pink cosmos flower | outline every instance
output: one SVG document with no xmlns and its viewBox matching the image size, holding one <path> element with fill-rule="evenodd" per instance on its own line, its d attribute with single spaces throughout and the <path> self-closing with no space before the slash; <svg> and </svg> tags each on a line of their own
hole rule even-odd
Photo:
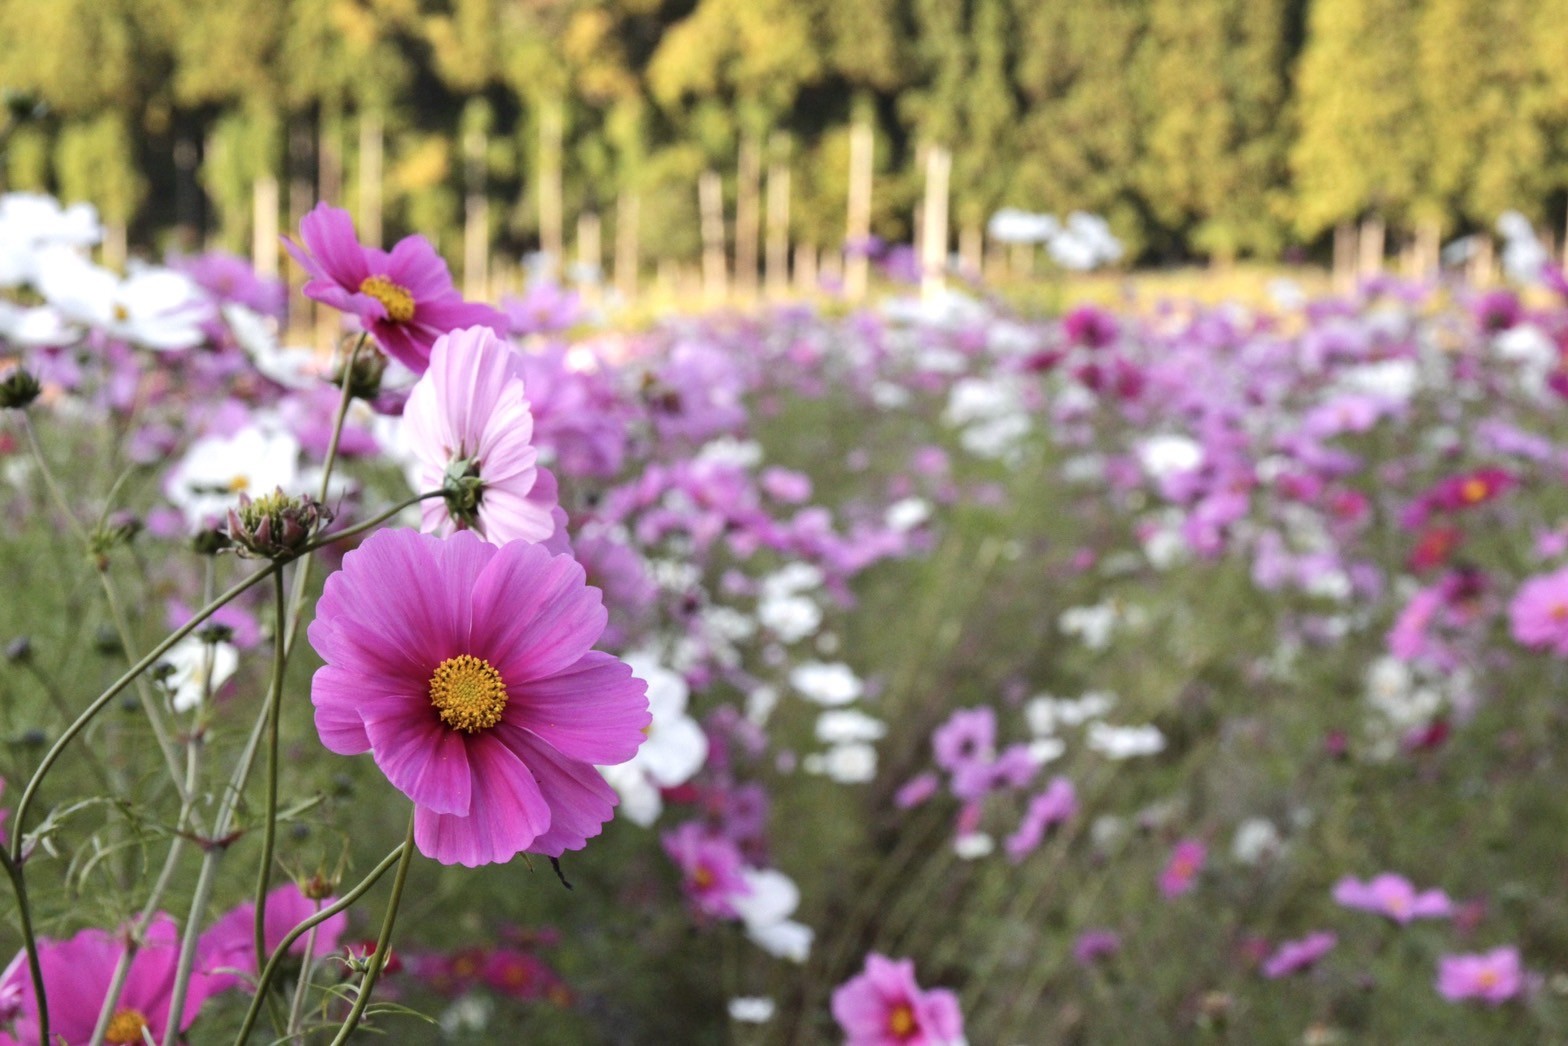
<svg viewBox="0 0 1568 1046">
<path fill-rule="evenodd" d="M 1120 950 L 1121 944 L 1120 936 L 1112 930 L 1094 929 L 1084 931 L 1076 940 L 1073 950 L 1074 960 L 1083 966 L 1090 966 L 1103 959 L 1113 956 Z"/>
<path fill-rule="evenodd" d="M 406 530 L 381 530 L 345 557 L 342 570 L 329 577 L 307 636 L 325 662 L 311 683 L 316 725 L 324 746 L 345 756 L 369 751 L 390 782 L 415 803 L 415 842 L 421 852 L 443 863 L 471 866 L 508 860 L 525 849 L 552 856 L 584 846 L 611 816 L 617 797 L 594 766 L 619 764 L 634 756 L 650 720 L 644 684 L 621 660 L 592 649 L 607 620 L 598 590 L 587 586 L 583 569 L 572 559 L 520 541 L 496 547 L 465 531 L 443 539 Z"/>
<path fill-rule="evenodd" d="M 388 252 L 359 244 L 349 212 L 320 203 L 300 221 L 301 246 L 285 238 L 285 247 L 311 277 L 303 289 L 306 296 L 356 316 L 383 349 L 418 374 L 424 372 L 434 340 L 448 331 L 478 324 L 505 331 L 509 322 L 504 314 L 486 305 L 462 301 L 446 265 L 429 241 L 420 235 L 405 237 Z"/>
<path fill-rule="evenodd" d="M 1409 879 L 1394 873 L 1383 873 L 1364 883 L 1352 877 L 1343 878 L 1334 888 L 1333 897 L 1341 906 L 1380 914 L 1403 926 L 1416 918 L 1446 918 L 1452 914 L 1452 902 L 1442 890 L 1434 889 L 1418 893 Z"/>
<path fill-rule="evenodd" d="M 1327 931 L 1319 931 L 1296 940 L 1284 942 L 1263 962 L 1262 974 L 1269 979 L 1276 979 L 1308 969 L 1337 945 L 1337 935 Z"/>
<path fill-rule="evenodd" d="M 1568 656 L 1568 567 L 1531 578 L 1522 584 L 1508 607 L 1512 637 L 1523 646 L 1534 649 L 1547 649 L 1558 656 Z"/>
<path fill-rule="evenodd" d="M 1185 894 L 1193 888 L 1206 860 L 1207 853 L 1206 846 L 1199 840 L 1188 838 L 1180 841 L 1173 847 L 1168 861 L 1158 878 L 1158 887 L 1163 897 L 1170 899 Z"/>
<path fill-rule="evenodd" d="M 253 901 L 242 903 L 221 917 L 201 936 L 198 946 L 197 968 L 208 974 L 210 991 L 215 994 L 239 985 L 243 976 L 254 977 L 259 974 L 259 963 L 254 948 L 254 922 L 255 906 Z M 329 896 L 318 902 L 306 898 L 295 883 L 284 883 L 268 893 L 265 916 L 264 942 L 270 954 L 293 928 L 335 900 Z M 316 927 L 313 955 L 317 958 L 335 953 L 348 926 L 348 914 L 339 912 Z M 290 948 L 290 955 L 304 956 L 307 940 L 303 934 Z"/>
<path fill-rule="evenodd" d="M 864 971 L 833 991 L 831 1012 L 845 1034 L 846 1046 L 960 1046 L 964 1042 L 963 1021 L 956 994 L 946 989 L 922 990 L 916 982 L 913 960 L 893 960 L 872 952 L 866 958 Z"/>
<path fill-rule="evenodd" d="M 1031 799 L 1020 825 L 1004 844 L 1007 853 L 1014 862 L 1020 861 L 1039 846 L 1045 835 L 1051 828 L 1068 820 L 1076 814 L 1078 807 L 1075 791 L 1070 779 L 1057 775 L 1045 790 Z"/>
<path fill-rule="evenodd" d="M 1496 1006 L 1521 994 L 1525 982 L 1517 947 L 1503 946 L 1486 953 L 1452 955 L 1440 957 L 1436 988 L 1443 997 L 1452 1002 L 1475 1000 Z"/>
<path fill-rule="evenodd" d="M 40 937 L 38 944 L 49 1013 L 51 1040 L 74 1044 L 89 1042 L 125 946 L 122 935 L 89 928 L 62 942 Z M 115 1046 L 142 1043 L 144 1030 L 162 1042 L 168 1029 L 170 999 L 175 978 L 179 947 L 178 929 L 172 917 L 159 912 L 152 921 L 134 957 L 104 1041 Z M 37 1008 L 32 982 L 23 969 L 20 1010 L 15 1029 L 18 1042 L 40 1042 Z M 190 1027 L 211 990 L 207 977 L 193 973 L 179 1027 L 182 1032 Z"/>
<path fill-rule="evenodd" d="M 662 836 L 662 846 L 681 871 L 686 894 L 694 908 L 705 915 L 718 918 L 739 918 L 740 914 L 734 903 L 735 899 L 751 892 L 744 875 L 744 860 L 735 843 L 727 837 L 711 833 L 695 822 L 687 822 Z"/>
<path fill-rule="evenodd" d="M 472 327 L 441 336 L 431 348 L 429 368 L 413 387 L 403 413 L 416 463 L 413 481 L 420 491 L 445 490 L 445 498 L 425 500 L 421 506 L 424 531 L 445 534 L 470 529 L 495 545 L 514 540 L 541 542 L 555 532 L 556 483 L 553 476 L 537 466 L 537 451 L 531 443 L 533 425 L 518 356 L 487 327 Z"/>
</svg>

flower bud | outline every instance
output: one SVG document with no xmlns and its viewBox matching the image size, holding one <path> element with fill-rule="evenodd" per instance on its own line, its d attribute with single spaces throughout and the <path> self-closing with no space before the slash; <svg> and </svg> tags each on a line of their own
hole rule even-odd
<svg viewBox="0 0 1568 1046">
<path fill-rule="evenodd" d="M 387 365 L 387 357 L 376 347 L 367 340 L 354 354 L 354 344 L 359 341 L 360 335 L 346 335 L 335 355 L 331 381 L 341 388 L 347 380 L 350 394 L 353 398 L 372 400 L 378 395 Z M 350 358 L 353 362 L 349 368 Z"/>
<path fill-rule="evenodd" d="M 331 521 L 332 513 L 309 495 L 291 496 L 279 489 L 254 500 L 242 493 L 238 509 L 230 509 L 228 516 L 228 536 L 242 556 L 275 559 L 290 559 L 302 552 L 317 527 Z"/>
<path fill-rule="evenodd" d="M 24 368 L 15 367 L 0 377 L 0 408 L 11 409 L 23 409 L 30 405 L 41 393 L 41 386 L 37 378 Z"/>
<path fill-rule="evenodd" d="M 4 655 L 7 661 L 13 663 L 27 663 L 32 657 L 32 645 L 29 637 L 24 635 L 15 637 L 6 644 Z"/>
<path fill-rule="evenodd" d="M 192 548 L 198 555 L 212 556 L 228 549 L 231 545 L 230 539 L 224 531 L 217 528 L 205 528 L 196 534 L 192 539 Z"/>
</svg>

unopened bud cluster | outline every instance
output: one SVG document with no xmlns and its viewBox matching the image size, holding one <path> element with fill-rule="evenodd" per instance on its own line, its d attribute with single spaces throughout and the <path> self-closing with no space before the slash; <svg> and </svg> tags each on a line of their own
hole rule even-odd
<svg viewBox="0 0 1568 1046">
<path fill-rule="evenodd" d="M 28 371 L 20 367 L 15 367 L 0 377 L 0 408 L 9 409 L 21 409 L 30 405 L 41 394 L 41 386 L 37 378 Z"/>
<path fill-rule="evenodd" d="M 301 553 L 317 528 L 331 520 L 332 513 L 317 500 L 307 495 L 290 496 L 280 489 L 256 499 L 241 494 L 239 506 L 228 512 L 228 537 L 241 556 L 272 559 L 289 559 Z"/>
</svg>

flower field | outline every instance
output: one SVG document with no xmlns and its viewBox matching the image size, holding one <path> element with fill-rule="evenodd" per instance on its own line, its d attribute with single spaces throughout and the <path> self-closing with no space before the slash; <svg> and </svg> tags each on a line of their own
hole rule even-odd
<svg viewBox="0 0 1568 1046">
<path fill-rule="evenodd" d="M 1282 282 L 1267 300 L 1203 305 L 1171 300 L 1017 309 L 981 286 L 914 297 L 891 283 L 863 309 L 829 300 L 609 325 L 568 291 L 538 282 L 520 299 L 466 302 L 427 239 L 363 247 L 347 213 L 321 204 L 290 237 L 293 285 L 342 321 L 330 354 L 281 335 L 286 286 L 225 255 L 182 256 L 116 273 L 88 260 L 102 232 L 92 208 L 16 193 L 0 199 L 0 501 L 10 528 L 0 547 L 0 765 L 6 808 L 0 1043 L 344 1042 L 567 1043 L 1546 1042 L 1568 1038 L 1564 665 L 1568 652 L 1568 281 L 1536 256 L 1503 288 L 1381 278 L 1344 297 L 1310 297 Z"/>
</svg>

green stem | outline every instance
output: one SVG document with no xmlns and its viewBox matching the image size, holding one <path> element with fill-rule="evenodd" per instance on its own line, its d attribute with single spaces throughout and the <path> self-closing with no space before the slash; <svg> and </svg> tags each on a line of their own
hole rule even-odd
<svg viewBox="0 0 1568 1046">
<path fill-rule="evenodd" d="M 165 760 L 168 771 L 183 804 L 185 798 L 182 781 L 182 771 L 157 698 L 148 685 L 144 675 L 138 674 L 134 679 L 138 696 L 158 747 Z M 98 571 L 113 622 L 127 660 L 134 658 L 135 645 L 106 565 Z"/>
<path fill-rule="evenodd" d="M 352 402 L 352 371 L 360 351 L 368 337 L 368 332 L 361 335 L 351 350 L 343 369 L 343 381 L 340 399 L 323 465 L 322 481 L 318 500 L 325 506 L 329 493 L 330 483 L 347 414 Z M 285 649 L 286 653 L 292 651 L 301 619 L 305 594 L 308 587 L 313 557 L 307 552 L 300 560 L 295 576 L 291 600 L 290 618 Z"/>
<path fill-rule="evenodd" d="M 251 1032 L 260 1013 L 263 998 L 289 950 L 298 938 L 328 919 L 347 909 L 378 882 L 381 877 L 412 848 L 411 843 L 405 842 L 392 850 L 362 881 L 336 901 L 300 923 L 283 938 L 260 973 L 250 1005 L 235 1042 L 236 1046 L 243 1046 Z"/>
<path fill-rule="evenodd" d="M 30 910 L 22 868 L 15 858 L 0 848 L 0 861 L 10 879 L 17 898 L 22 937 L 37 1006 L 40 1042 L 50 1042 L 50 1027 L 46 993 L 36 940 L 32 925 Z"/>
<path fill-rule="evenodd" d="M 72 531 L 85 547 L 88 542 L 88 536 L 67 502 L 50 469 L 30 420 L 25 412 L 21 412 L 22 427 L 28 438 L 30 449 L 39 469 L 40 475 L 50 496 L 60 513 L 64 516 Z"/>
<path fill-rule="evenodd" d="M 357 1027 L 369 1002 L 376 982 L 385 963 L 399 905 L 414 851 L 415 815 L 411 812 L 404 848 L 395 876 L 386 912 L 376 944 L 375 951 L 371 957 L 351 1010 L 332 1042 L 332 1046 L 343 1046 Z"/>
<path fill-rule="evenodd" d="M 284 585 L 281 572 L 276 572 L 274 578 L 275 626 L 273 665 L 266 710 L 268 755 L 266 811 L 263 828 L 263 845 L 256 886 L 254 920 L 254 935 L 255 953 L 258 957 L 265 953 L 265 930 L 266 900 L 275 845 L 279 781 L 279 719 L 286 664 L 286 610 Z"/>
<path fill-rule="evenodd" d="M 436 490 L 413 496 L 392 506 L 371 519 L 341 530 L 325 534 L 307 544 L 302 551 L 302 556 L 373 528 L 398 514 L 407 508 L 432 498 L 443 496 L 444 491 Z"/>
<path fill-rule="evenodd" d="M 26 815 L 43 778 L 59 758 L 68 744 L 77 737 L 103 708 L 178 642 L 193 631 L 215 612 L 277 569 L 276 565 L 270 565 L 245 578 L 195 613 L 191 619 L 156 646 L 112 684 L 71 723 L 46 753 L 24 789 L 13 820 L 13 836 L 10 849 L 10 860 L 20 863 Z"/>
</svg>

